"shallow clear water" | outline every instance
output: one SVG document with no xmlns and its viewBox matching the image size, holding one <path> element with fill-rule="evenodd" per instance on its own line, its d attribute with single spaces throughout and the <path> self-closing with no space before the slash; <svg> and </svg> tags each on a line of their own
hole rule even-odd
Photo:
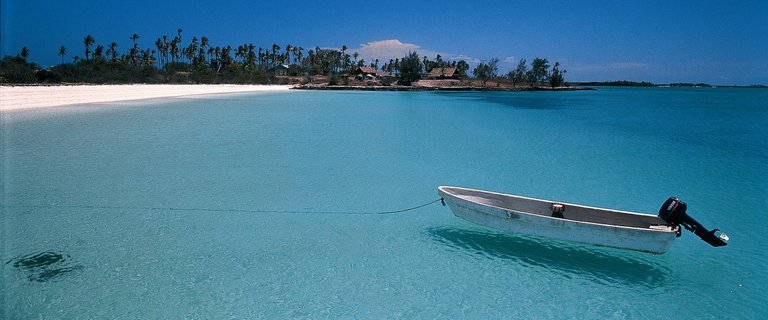
<svg viewBox="0 0 768 320">
<path fill-rule="evenodd" d="M 596 91 L 499 93 L 301 92 L 135 102 L 4 114 L 2 119 L 3 307 L 5 318 L 479 318 L 759 318 L 768 313 L 765 302 L 768 226 L 765 217 L 768 206 L 768 90 L 755 89 L 602 88 Z M 497 232 L 460 220 L 439 203 L 398 214 L 370 215 L 252 212 L 257 210 L 375 212 L 407 208 L 436 200 L 438 185 L 453 185 L 653 214 L 667 197 L 674 194 L 689 203 L 689 213 L 709 228 L 720 228 L 732 237 L 728 247 L 712 248 L 687 231 L 664 256 L 537 239 Z M 204 211 L 199 209 L 232 209 L 236 211 Z"/>
</svg>

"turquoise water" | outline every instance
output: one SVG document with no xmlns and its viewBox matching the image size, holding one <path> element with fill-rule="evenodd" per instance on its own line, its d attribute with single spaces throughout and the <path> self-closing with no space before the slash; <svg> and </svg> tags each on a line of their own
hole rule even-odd
<svg viewBox="0 0 768 320">
<path fill-rule="evenodd" d="M 3 315 L 9 319 L 50 318 L 188 319 L 235 318 L 470 318 L 604 318 L 755 319 L 768 314 L 765 297 L 768 229 L 768 90 L 754 89 L 601 88 L 597 91 L 501 93 L 309 92 L 275 93 L 148 101 L 11 113 L 2 115 Z M 653 214 L 668 196 L 675 195 L 689 203 L 689 213 L 709 228 L 720 228 L 732 237 L 728 247 L 712 248 L 687 231 L 664 256 L 544 240 L 496 232 L 464 221 L 437 203 L 405 213 L 379 215 L 257 212 L 261 210 L 292 211 L 376 212 L 403 209 L 436 200 L 438 185 L 453 185 Z"/>
</svg>

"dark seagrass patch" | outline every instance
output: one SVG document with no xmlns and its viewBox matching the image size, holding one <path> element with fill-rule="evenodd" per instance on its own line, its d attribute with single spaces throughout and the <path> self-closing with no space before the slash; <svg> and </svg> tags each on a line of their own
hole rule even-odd
<svg viewBox="0 0 768 320">
<path fill-rule="evenodd" d="M 81 270 L 85 267 L 79 264 L 71 263 L 71 257 L 67 254 L 55 252 L 39 252 L 41 253 L 32 254 L 24 256 L 20 256 L 8 262 L 13 262 L 13 267 L 28 273 L 28 278 L 30 281 L 43 282 L 59 278 L 72 272 Z"/>
</svg>

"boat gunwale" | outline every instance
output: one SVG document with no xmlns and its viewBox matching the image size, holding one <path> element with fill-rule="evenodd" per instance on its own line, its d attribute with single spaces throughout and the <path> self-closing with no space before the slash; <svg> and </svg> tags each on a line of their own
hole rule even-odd
<svg viewBox="0 0 768 320">
<path fill-rule="evenodd" d="M 588 206 L 556 201 L 535 198 L 501 193 L 460 187 L 448 186 L 439 186 L 438 190 L 467 202 L 497 209 L 504 211 L 509 211 L 533 217 L 564 221 L 583 224 L 636 230 L 669 233 L 676 233 L 679 227 L 674 228 L 669 225 L 667 230 L 650 228 L 641 228 L 635 227 L 601 223 L 561 218 L 531 213 L 508 208 L 505 208 L 489 204 L 481 203 L 463 197 L 454 193 L 447 191 L 446 188 L 459 189 L 473 192 L 477 192 L 501 196 L 548 203 L 553 203 L 593 210 L 601 210 L 609 212 L 623 214 L 647 217 L 658 217 L 656 215 L 619 210 Z"/>
</svg>

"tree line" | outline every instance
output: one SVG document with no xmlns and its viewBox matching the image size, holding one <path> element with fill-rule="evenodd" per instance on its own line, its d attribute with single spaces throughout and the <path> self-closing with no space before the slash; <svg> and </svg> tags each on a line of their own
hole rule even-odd
<svg viewBox="0 0 768 320">
<path fill-rule="evenodd" d="M 520 59 L 516 68 L 504 75 L 499 75 L 498 70 L 499 58 L 493 58 L 486 62 L 480 62 L 472 71 L 473 76 L 484 86 L 491 80 L 498 82 L 503 81 L 509 82 L 513 88 L 519 85 L 526 84 L 531 87 L 544 83 L 546 83 L 554 88 L 565 85 L 565 76 L 566 70 L 562 69 L 559 62 L 555 62 L 550 71 L 549 59 L 543 58 L 534 58 L 529 69 L 526 59 Z M 439 68 L 454 67 L 460 76 L 467 77 L 466 72 L 470 66 L 463 60 L 452 63 L 445 63 L 438 54 L 435 61 L 430 61 L 425 55 L 421 64 L 417 52 L 411 52 L 399 62 L 395 61 L 401 76 L 401 82 L 408 85 L 416 81 L 420 80 L 425 71 L 427 72 L 433 68 Z"/>
<path fill-rule="evenodd" d="M 173 36 L 163 35 L 157 38 L 150 47 L 140 47 L 138 33 L 130 36 L 131 46 L 123 50 L 116 42 L 100 43 L 91 35 L 83 37 L 82 46 L 74 52 L 82 52 L 82 57 L 78 54 L 71 57 L 71 62 L 65 61 L 65 57 L 74 50 L 61 45 L 56 52 L 61 59 L 61 64 L 46 69 L 34 63 L 26 62 L 31 51 L 25 46 L 17 56 L 5 56 L 0 63 L 0 83 L 62 82 L 127 83 L 285 83 L 299 79 L 310 82 L 310 77 L 320 75 L 335 77 L 354 74 L 357 68 L 367 67 L 395 77 L 402 85 L 410 85 L 434 68 L 455 68 L 459 77 L 468 78 L 469 65 L 465 60 L 447 61 L 438 54 L 433 61 L 426 56 L 421 57 L 414 51 L 401 58 L 385 61 L 361 59 L 358 52 L 351 52 L 345 44 L 338 49 L 331 49 L 318 47 L 307 49 L 289 44 L 282 46 L 275 44 L 269 47 L 258 47 L 250 42 L 234 46 L 214 46 L 208 37 L 191 37 L 186 43 L 182 28 L 178 29 Z M 526 81 L 532 85 L 547 80 L 554 86 L 562 84 L 564 71 L 560 71 L 558 62 L 550 72 L 547 60 L 536 58 L 528 69 L 523 58 L 517 68 L 504 77 L 497 75 L 499 59 L 493 59 L 486 63 L 480 63 L 471 73 L 485 84 L 489 79 L 504 78 L 516 85 Z M 295 78 L 278 77 L 284 75 Z"/>
</svg>

